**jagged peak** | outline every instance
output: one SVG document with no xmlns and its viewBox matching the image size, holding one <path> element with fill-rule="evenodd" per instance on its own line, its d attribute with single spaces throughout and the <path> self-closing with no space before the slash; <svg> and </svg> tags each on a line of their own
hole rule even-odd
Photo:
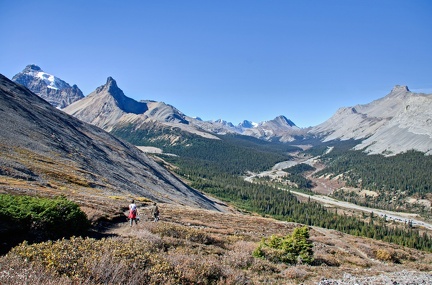
<svg viewBox="0 0 432 285">
<path fill-rule="evenodd" d="M 108 86 L 113 86 L 117 87 L 117 84 L 115 80 L 110 76 L 107 78 L 107 81 L 105 85 Z"/>
<path fill-rule="evenodd" d="M 122 110 L 127 113 L 141 114 L 148 110 L 148 105 L 144 102 L 139 102 L 126 96 L 123 92 L 117 85 L 116 81 L 110 76 L 107 79 L 106 84 L 101 86 L 96 89 L 96 94 L 101 93 L 106 94 L 113 97 L 117 103 L 117 106 Z"/>
<path fill-rule="evenodd" d="M 115 97 L 121 97 L 125 96 L 123 92 L 117 85 L 116 81 L 110 76 L 109 76 L 105 84 L 101 86 L 96 89 L 97 93 L 99 93 L 103 91 L 107 91 L 108 92 Z"/>
<path fill-rule="evenodd" d="M 254 123 L 248 120 L 244 120 L 243 122 L 239 123 L 239 127 L 247 128 L 251 128 L 254 127 Z"/>
<path fill-rule="evenodd" d="M 393 93 L 396 92 L 410 92 L 409 88 L 407 87 L 409 86 L 401 85 L 395 85 L 392 90 L 391 92 Z"/>
<path fill-rule="evenodd" d="M 286 116 L 281 115 L 279 116 L 278 116 L 273 120 L 278 121 L 284 123 L 292 127 L 296 126 L 295 123 L 285 117 Z"/>
<path fill-rule="evenodd" d="M 391 91 L 385 98 L 391 99 L 396 98 L 408 98 L 410 95 L 411 97 L 411 92 L 406 85 L 395 85 Z"/>
<path fill-rule="evenodd" d="M 37 65 L 33 64 L 28 64 L 30 65 L 27 65 L 23 72 L 37 71 L 41 71 L 42 73 L 42 69 Z"/>
</svg>

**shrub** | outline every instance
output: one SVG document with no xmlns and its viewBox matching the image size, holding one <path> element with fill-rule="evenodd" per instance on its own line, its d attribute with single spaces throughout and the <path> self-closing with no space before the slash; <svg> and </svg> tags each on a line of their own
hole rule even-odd
<svg viewBox="0 0 432 285">
<path fill-rule="evenodd" d="M 219 255 L 183 254 L 179 250 L 167 251 L 165 245 L 159 245 L 141 239 L 121 238 L 110 238 L 98 240 L 91 238 L 71 237 L 73 238 L 32 244 L 23 243 L 11 250 L 6 257 L 8 260 L 21 258 L 21 262 L 38 265 L 57 276 L 66 276 L 73 280 L 77 280 L 76 284 L 81 284 L 82 280 L 88 280 L 90 284 L 217 284 L 226 278 L 224 268 Z M 231 278 L 235 278 L 236 274 L 231 274 Z M 5 267 L 5 274 L 11 271 L 6 271 L 8 267 Z M 2 277 L 0 269 L 0 284 Z"/>
<path fill-rule="evenodd" d="M 31 242 L 52 239 L 58 239 L 64 237 L 69 237 L 75 235 L 81 235 L 86 233 L 90 225 L 85 213 L 81 211 L 78 205 L 62 197 L 52 199 L 4 194 L 0 194 L 0 224 L 2 229 L 0 232 L 0 237 L 8 241 L 11 245 L 16 244 L 24 240 Z"/>
<path fill-rule="evenodd" d="M 385 249 L 377 249 L 375 253 L 376 257 L 378 260 L 387 262 L 394 261 L 396 260 L 395 253 L 394 251 Z"/>
<path fill-rule="evenodd" d="M 313 261 L 313 249 L 312 251 L 313 244 L 308 240 L 309 236 L 309 231 L 307 225 L 294 230 L 291 236 L 289 235 L 282 237 L 274 235 L 266 239 L 263 239 L 253 253 L 254 258 L 255 257 L 267 259 L 273 262 L 281 262 L 291 264 L 302 263 L 311 264 Z"/>
<path fill-rule="evenodd" d="M 190 228 L 185 226 L 181 226 L 169 223 L 161 222 L 155 226 L 149 227 L 149 231 L 162 237 L 174 237 L 172 238 L 187 240 L 187 241 L 199 243 L 207 245 L 219 242 L 212 237 L 204 232 L 194 228 Z"/>
</svg>

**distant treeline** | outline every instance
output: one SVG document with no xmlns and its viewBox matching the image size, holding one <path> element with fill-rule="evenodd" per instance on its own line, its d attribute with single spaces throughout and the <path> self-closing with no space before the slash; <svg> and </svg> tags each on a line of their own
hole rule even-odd
<svg viewBox="0 0 432 285">
<path fill-rule="evenodd" d="M 357 196 L 353 196 L 353 193 L 339 191 L 335 193 L 335 197 L 366 206 L 390 210 L 404 209 L 407 210 L 423 211 L 423 214 L 429 215 L 431 210 L 423 210 L 421 205 L 411 205 L 405 202 L 405 197 L 412 196 L 423 199 L 432 193 L 432 177 L 431 173 L 432 165 L 432 156 L 416 151 L 410 151 L 392 156 L 386 157 L 379 155 L 369 155 L 359 150 L 351 150 L 356 143 L 354 140 L 345 142 L 333 143 L 333 150 L 323 155 L 329 146 L 322 146 L 311 149 L 309 152 L 315 155 L 319 153 L 323 154 L 321 158 L 326 165 L 326 168 L 316 173 L 315 176 L 330 175 L 330 177 L 335 177 L 342 174 L 342 178 L 348 186 L 374 191 L 380 194 L 376 197 L 365 197 L 361 199 Z"/>
<path fill-rule="evenodd" d="M 132 125 L 127 125 L 120 128 L 114 129 L 111 133 L 130 142 L 135 145 L 153 146 L 163 149 L 165 153 L 172 153 L 189 160 L 193 164 L 198 163 L 204 168 L 211 164 L 214 169 L 215 167 L 217 172 L 228 173 L 235 175 L 243 175 L 247 170 L 256 172 L 266 170 L 279 162 L 291 159 L 291 156 L 287 153 L 297 150 L 301 150 L 300 148 L 277 142 L 268 142 L 248 136 L 232 135 L 228 135 L 220 136 L 221 139 L 209 139 L 193 134 L 181 131 L 179 128 L 160 128 L 147 126 L 137 129 Z M 180 138 L 173 143 L 167 138 L 174 132 Z"/>
<path fill-rule="evenodd" d="M 193 162 L 192 158 L 170 157 L 165 157 L 165 159 L 179 166 L 178 173 L 192 182 L 191 186 L 204 192 L 215 196 L 236 206 L 241 209 L 282 220 L 294 222 L 331 229 L 354 235 L 368 237 L 414 248 L 428 251 L 432 249 L 432 239 L 425 234 L 420 234 L 418 230 L 409 228 L 396 228 L 389 226 L 382 220 L 376 217 L 367 221 L 363 221 L 355 217 L 337 214 L 314 202 L 300 203 L 297 198 L 287 191 L 283 191 L 266 185 L 248 183 L 241 178 L 230 174 L 219 172 L 209 164 L 205 166 Z"/>
<path fill-rule="evenodd" d="M 192 187 L 231 203 L 244 210 L 274 217 L 278 219 L 337 230 L 353 235 L 369 237 L 419 249 L 426 250 L 432 250 L 432 240 L 425 234 L 420 234 L 416 229 L 406 228 L 396 228 L 387 226 L 385 222 L 372 219 L 367 222 L 354 217 L 341 215 L 332 212 L 317 203 L 300 203 L 295 196 L 289 193 L 264 184 L 254 184 L 246 182 L 240 176 L 249 171 L 257 172 L 269 169 L 276 163 L 290 159 L 289 152 L 301 150 L 297 147 L 277 142 L 267 142 L 252 137 L 233 135 L 220 136 L 220 140 L 206 139 L 190 133 L 185 133 L 178 129 L 178 140 L 174 143 L 169 140 L 172 130 L 157 128 L 153 130 L 144 128 L 136 130 L 131 125 L 123 128 L 114 130 L 112 133 L 136 145 L 148 145 L 162 148 L 165 153 L 172 153 L 178 156 L 162 155 L 165 160 L 178 166 L 177 173 L 190 181 Z M 355 145 L 356 141 L 346 141 L 339 144 L 326 158 L 328 162 L 332 161 L 331 156 L 337 154 L 341 155 Z M 320 147 L 312 148 L 308 153 L 323 154 L 331 145 L 321 145 Z M 295 169 L 296 172 L 302 172 L 302 169 Z"/>
</svg>

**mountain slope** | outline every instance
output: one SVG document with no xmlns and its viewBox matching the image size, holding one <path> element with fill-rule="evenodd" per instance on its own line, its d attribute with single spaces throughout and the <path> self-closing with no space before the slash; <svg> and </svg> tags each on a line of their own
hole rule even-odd
<svg viewBox="0 0 432 285">
<path fill-rule="evenodd" d="M 33 65 L 28 65 L 23 71 L 15 75 L 11 80 L 15 82 L 23 85 L 36 94 L 47 101 L 52 105 L 58 108 L 63 108 L 74 102 L 83 98 L 84 96 L 80 89 L 76 85 L 70 86 L 69 84 L 55 76 L 44 72 L 39 66 Z"/>
<path fill-rule="evenodd" d="M 173 129 L 171 133 L 177 139 L 170 138 L 172 142 L 180 139 L 178 132 L 173 128 L 178 128 L 183 131 L 199 135 L 206 138 L 219 139 L 215 134 L 225 134 L 234 133 L 246 135 L 268 140 L 277 139 L 284 142 L 294 140 L 294 137 L 305 133 L 293 123 L 282 115 L 272 120 L 258 124 L 244 123 L 235 126 L 231 123 L 222 120 L 212 121 L 205 121 L 187 116 L 175 108 L 162 102 L 149 101 L 149 100 L 138 102 L 126 96 L 117 85 L 114 79 L 109 77 L 105 85 L 99 87 L 85 98 L 65 108 L 64 111 L 84 121 L 95 125 L 109 131 L 132 125 L 135 130 L 143 127 L 147 128 L 149 122 L 152 122 L 152 127 L 157 129 L 164 128 L 165 129 L 169 128 Z"/>
<path fill-rule="evenodd" d="M 404 152 L 413 149 L 423 152 L 429 155 L 432 155 L 432 95 L 425 96 L 420 94 L 409 98 L 403 104 L 403 110 L 391 119 L 388 124 L 380 128 L 370 137 L 365 140 L 360 144 L 356 146 L 356 150 L 366 148 L 369 153 L 375 153 L 394 154 Z"/>
<path fill-rule="evenodd" d="M 28 90 L 0 75 L 0 119 L 2 123 L 2 131 L 0 137 L 0 174 L 4 187 L 11 187 L 17 189 L 28 189 L 50 191 L 55 194 L 65 194 L 69 191 L 91 194 L 95 192 L 104 195 L 112 195 L 141 196 L 152 200 L 217 210 L 218 206 L 198 192 L 187 186 L 158 164 L 133 146 L 118 139 L 96 127 L 82 122 L 55 108 Z"/>
<path fill-rule="evenodd" d="M 384 97 L 364 105 L 357 105 L 353 107 L 341 108 L 329 119 L 323 123 L 312 128 L 309 132 L 323 137 L 325 141 L 338 140 L 359 139 L 363 142 L 357 146 L 356 149 L 364 149 L 370 153 L 395 154 L 413 149 L 421 151 L 430 154 L 432 149 L 432 124 L 430 121 L 432 95 L 421 94 L 410 92 L 406 86 L 398 86 L 397 84 L 389 94 Z"/>
<path fill-rule="evenodd" d="M 138 102 L 126 96 L 118 86 L 116 82 L 113 78 L 109 77 L 105 85 L 100 86 L 93 92 L 84 98 L 65 108 L 65 112 L 81 120 L 102 128 L 107 131 L 124 126 L 132 125 L 137 129 L 144 125 L 150 123 L 154 126 L 158 126 L 166 128 L 179 128 L 185 131 L 197 134 L 203 137 L 218 139 L 218 138 L 189 124 L 189 118 L 175 108 L 162 102 L 148 101 L 144 101 Z"/>
</svg>

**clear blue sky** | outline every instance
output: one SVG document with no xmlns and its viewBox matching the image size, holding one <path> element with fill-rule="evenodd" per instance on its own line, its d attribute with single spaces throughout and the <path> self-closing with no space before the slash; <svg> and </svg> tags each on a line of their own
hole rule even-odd
<svg viewBox="0 0 432 285">
<path fill-rule="evenodd" d="M 159 1 L 44 1 L 0 0 L 0 25 L 2 29 L 0 49 L 0 73 L 10 78 L 32 63 L 72 84 L 77 84 L 86 96 L 112 76 L 127 96 L 137 100 L 150 99 L 171 104 L 187 115 L 209 120 L 221 118 L 236 124 L 245 119 L 256 122 L 270 120 L 279 115 L 284 115 L 302 128 L 325 122 L 340 107 L 366 103 L 384 96 L 397 84 L 406 85 L 412 90 L 432 93 L 432 1 L 426 0 L 365 0 L 357 1 L 271 0 Z"/>
</svg>

